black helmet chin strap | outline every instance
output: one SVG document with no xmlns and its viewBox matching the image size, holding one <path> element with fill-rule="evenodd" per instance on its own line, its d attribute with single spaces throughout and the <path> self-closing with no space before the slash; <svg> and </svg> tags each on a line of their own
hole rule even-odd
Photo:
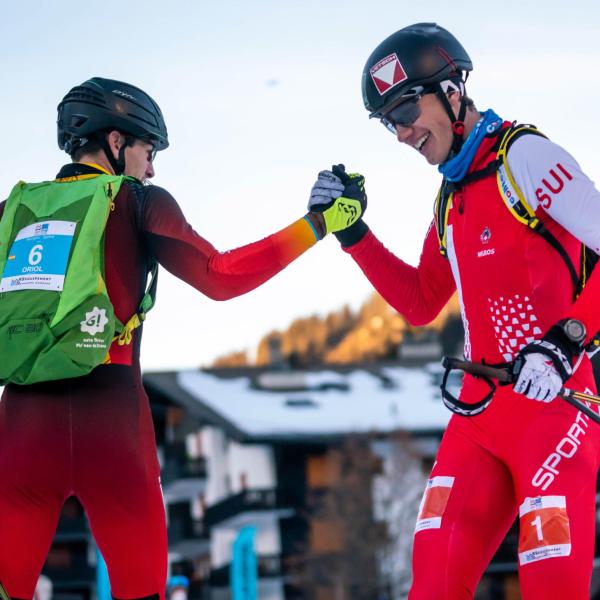
<svg viewBox="0 0 600 600">
<path fill-rule="evenodd" d="M 118 156 L 116 160 L 111 150 L 106 137 L 106 132 L 101 132 L 98 136 L 99 143 L 105 154 L 107 159 L 111 165 L 115 174 L 118 175 L 122 175 L 125 171 L 126 166 L 125 161 L 125 149 L 129 146 L 133 145 L 134 140 L 135 139 L 125 134 L 125 142 L 119 149 Z"/>
<path fill-rule="evenodd" d="M 456 117 L 448 99 L 447 94 L 439 82 L 435 86 L 436 94 L 440 100 L 450 120 L 453 132 L 453 142 L 449 153 L 444 162 L 446 162 L 458 154 L 464 142 L 464 133 L 465 127 L 464 120 L 466 113 L 467 106 L 464 97 L 464 89 L 461 93 L 461 96 L 458 117 Z"/>
</svg>

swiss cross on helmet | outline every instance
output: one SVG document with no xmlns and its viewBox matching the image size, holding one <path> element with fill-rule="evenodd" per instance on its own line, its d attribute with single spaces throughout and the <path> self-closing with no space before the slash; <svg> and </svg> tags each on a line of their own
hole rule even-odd
<svg viewBox="0 0 600 600">
<path fill-rule="evenodd" d="M 134 137 L 151 142 L 157 150 L 164 150 L 169 144 L 166 126 L 160 109 L 156 102 L 144 91 L 130 84 L 110 79 L 94 77 L 71 89 L 58 106 L 57 130 L 59 148 L 71 154 L 78 148 L 82 147 L 96 132 L 116 130 Z"/>
<path fill-rule="evenodd" d="M 370 113 L 370 117 L 381 118 L 401 97 L 414 95 L 414 88 L 425 88 L 449 79 L 463 79 L 464 73 L 471 71 L 473 67 L 470 57 L 455 37 L 445 29 L 434 23 L 418 23 L 401 29 L 384 40 L 374 51 L 368 59 L 363 70 L 362 79 L 362 94 L 365 107 Z"/>
</svg>

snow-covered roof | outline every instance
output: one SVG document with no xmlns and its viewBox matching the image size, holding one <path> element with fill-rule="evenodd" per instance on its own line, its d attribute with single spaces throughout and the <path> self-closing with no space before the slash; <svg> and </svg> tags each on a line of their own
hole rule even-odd
<svg viewBox="0 0 600 600">
<path fill-rule="evenodd" d="M 198 402 L 241 432 L 251 437 L 275 436 L 282 437 L 328 436 L 352 432 L 392 431 L 397 429 L 426 432 L 444 430 L 450 415 L 441 400 L 439 385 L 440 366 L 436 364 L 417 368 L 393 366 L 379 368 L 376 372 L 360 369 L 343 372 L 328 370 L 312 372 L 270 372 L 257 376 L 222 377 L 211 371 L 184 371 L 176 374 L 177 385 Z"/>
</svg>

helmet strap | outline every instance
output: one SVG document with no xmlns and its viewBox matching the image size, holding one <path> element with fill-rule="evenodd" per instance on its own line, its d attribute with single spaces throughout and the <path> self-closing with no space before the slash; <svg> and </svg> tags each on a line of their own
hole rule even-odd
<svg viewBox="0 0 600 600">
<path fill-rule="evenodd" d="M 118 156 L 116 159 L 114 156 L 107 140 L 106 132 L 101 132 L 99 135 L 99 143 L 116 175 L 120 175 L 124 174 L 126 166 L 125 155 L 125 150 L 128 146 L 132 146 L 135 140 L 131 136 L 125 135 L 125 142 L 119 149 Z"/>
<path fill-rule="evenodd" d="M 447 92 L 443 88 L 439 82 L 435 86 L 435 93 L 440 100 L 450 120 L 453 133 L 453 140 L 451 148 L 445 162 L 457 155 L 460 151 L 464 142 L 464 131 L 465 127 L 464 122 L 467 106 L 464 97 L 464 93 L 461 93 L 460 100 L 460 104 L 458 116 L 455 115 L 447 96 Z"/>
</svg>

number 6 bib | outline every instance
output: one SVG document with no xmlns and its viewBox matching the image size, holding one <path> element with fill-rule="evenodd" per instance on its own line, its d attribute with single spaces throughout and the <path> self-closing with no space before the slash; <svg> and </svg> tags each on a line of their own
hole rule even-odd
<svg viewBox="0 0 600 600">
<path fill-rule="evenodd" d="M 0 292 L 12 292 L 25 289 L 30 289 L 56 291 L 62 291 L 70 252 L 77 222 L 53 220 L 40 222 L 29 225 L 19 231 L 9 251 L 3 275 L 0 284 Z"/>
</svg>

